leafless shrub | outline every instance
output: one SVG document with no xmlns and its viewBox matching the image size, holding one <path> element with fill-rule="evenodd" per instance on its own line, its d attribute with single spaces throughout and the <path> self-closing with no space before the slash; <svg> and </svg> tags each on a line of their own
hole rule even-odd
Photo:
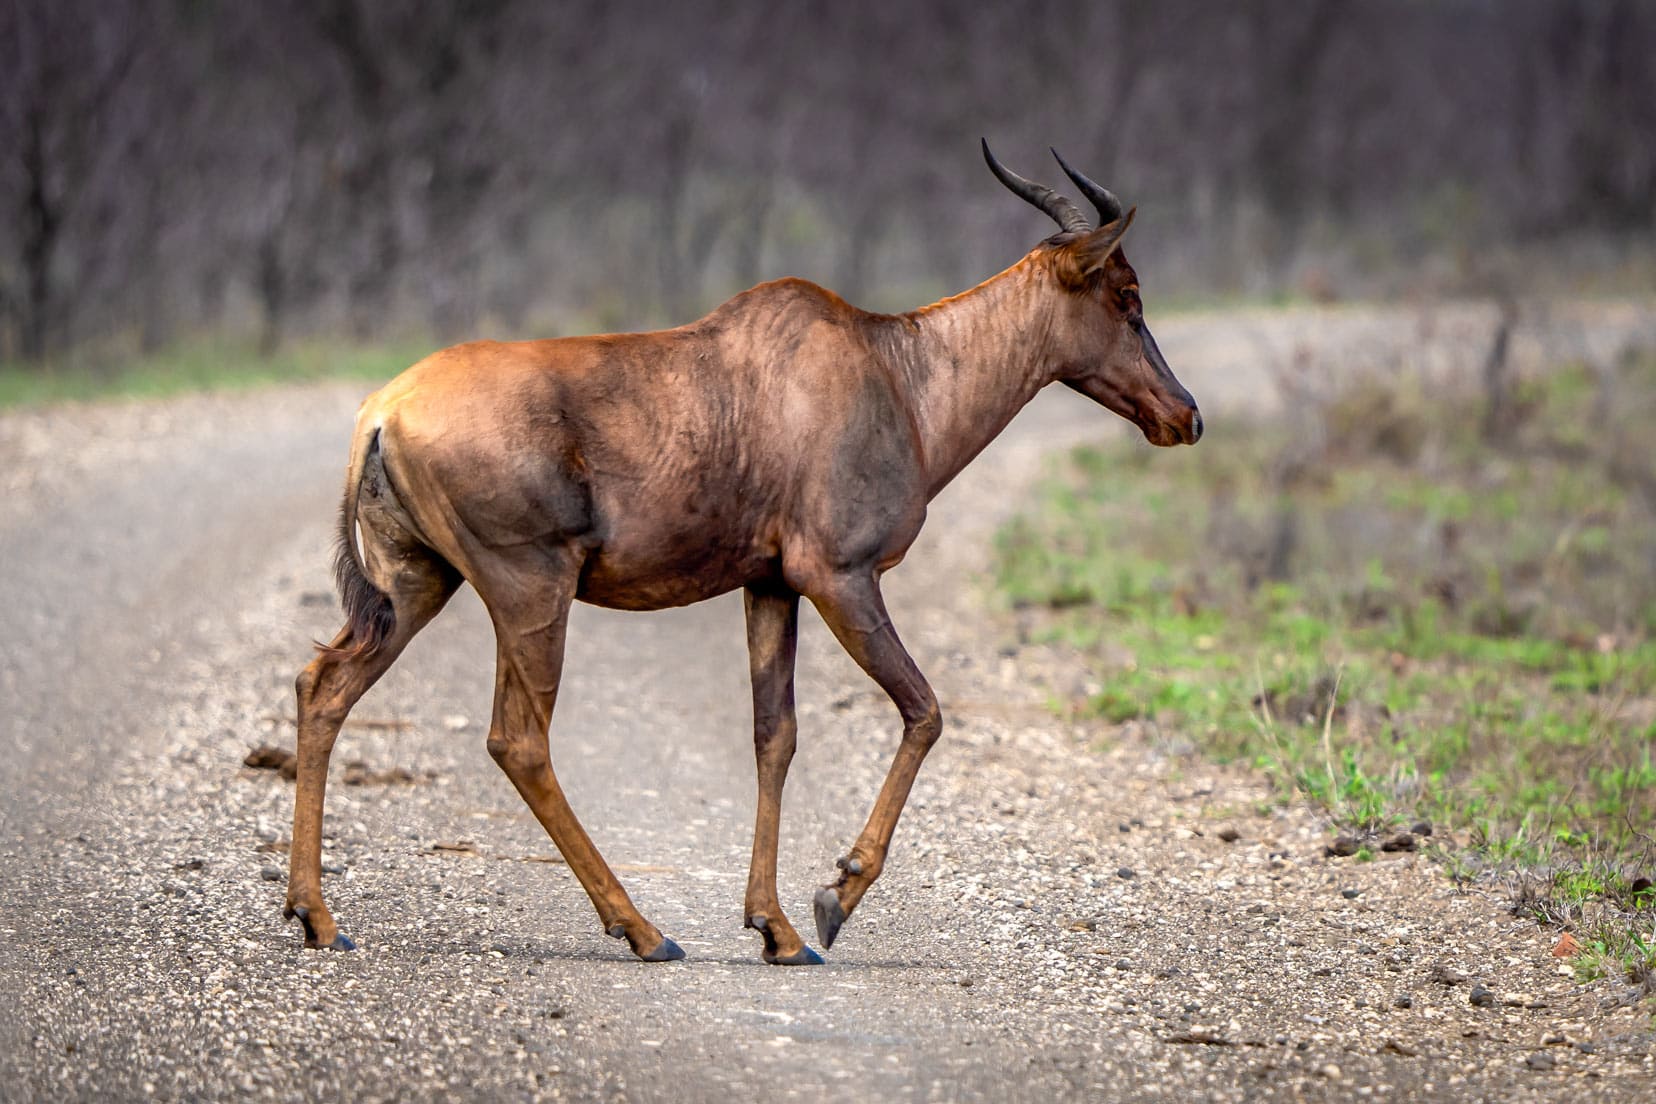
<svg viewBox="0 0 1656 1104">
<path fill-rule="evenodd" d="M 875 308 L 960 288 L 1018 255 L 1033 225 L 984 181 L 972 140 L 985 131 L 1022 165 L 1055 142 L 1143 207 L 1134 249 L 1162 290 L 1267 294 L 1296 286 L 1312 298 L 1479 289 L 1503 271 L 1532 286 L 1563 287 L 1585 265 L 1649 273 L 1649 197 L 1656 188 L 1656 146 L 1629 138 L 1656 131 L 1656 8 L 1633 1 L 1524 0 L 1498 5 L 1353 4 L 1052 2 L 1010 9 L 926 3 L 738 7 L 695 0 L 676 5 L 306 0 L 280 4 L 55 0 L 0 5 L 0 360 L 53 358 L 87 347 L 126 351 L 209 330 L 255 337 L 268 349 L 292 334 L 426 330 L 445 338 L 603 321 L 626 327 L 684 319 L 754 279 L 797 271 Z"/>
</svg>

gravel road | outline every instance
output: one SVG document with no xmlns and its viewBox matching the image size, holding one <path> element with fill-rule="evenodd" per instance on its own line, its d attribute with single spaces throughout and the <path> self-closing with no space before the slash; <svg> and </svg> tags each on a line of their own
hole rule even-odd
<svg viewBox="0 0 1656 1104">
<path fill-rule="evenodd" d="M 281 914 L 292 784 L 240 764 L 255 743 L 291 744 L 292 679 L 311 641 L 337 628 L 327 548 L 358 388 L 328 386 L 0 414 L 0 903 L 0 1100 L 116 1099 L 1091 1100 L 1305 1098 L 1650 1100 L 1656 1079 L 1648 1012 L 1606 1006 L 1614 986 L 1578 987 L 1560 972 L 1548 934 L 1509 915 L 1499 894 L 1457 891 L 1428 861 L 1408 853 L 1365 864 L 1322 856 L 1328 828 L 1307 810 L 1270 810 L 1260 783 L 1131 731 L 1078 729 L 1055 721 L 1043 704 L 1086 676 L 1071 656 L 1016 644 L 982 580 L 991 536 L 1054 448 L 1129 430 L 1073 394 L 1045 394 L 936 502 L 925 536 L 886 588 L 899 630 L 938 690 L 949 724 L 918 782 L 885 874 L 818 969 L 767 968 L 740 920 L 754 792 L 740 598 L 647 616 L 577 607 L 552 742 L 558 771 L 578 812 L 647 915 L 690 953 L 686 962 L 648 967 L 600 932 L 585 896 L 483 748 L 494 654 L 482 606 L 464 592 L 357 711 L 336 749 L 324 852 L 326 892 L 357 954 L 306 952 Z M 1187 316 L 1157 327 L 1165 350 L 1211 421 L 1272 396 L 1266 367 L 1303 348 L 1340 369 L 1477 364 L 1494 314 L 1466 306 L 1432 314 L 1363 310 Z M 899 734 L 895 713 L 807 612 L 800 661 L 800 746 L 784 804 L 780 882 L 784 906 L 808 929 L 810 894 L 860 827 Z M 1650 311 L 1602 306 L 1559 311 L 1515 356 L 1612 355 L 1631 332 L 1654 333 Z M 413 779 L 345 784 L 351 760 Z"/>
</svg>

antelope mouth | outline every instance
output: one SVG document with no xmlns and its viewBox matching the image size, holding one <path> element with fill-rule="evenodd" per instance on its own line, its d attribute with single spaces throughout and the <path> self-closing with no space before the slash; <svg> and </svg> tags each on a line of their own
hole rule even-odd
<svg viewBox="0 0 1656 1104">
<path fill-rule="evenodd" d="M 1201 438 L 1204 431 L 1204 422 L 1198 409 L 1192 407 L 1176 418 L 1156 417 L 1138 418 L 1134 419 L 1149 443 L 1158 447 L 1172 447 L 1180 445 L 1195 445 Z"/>
</svg>

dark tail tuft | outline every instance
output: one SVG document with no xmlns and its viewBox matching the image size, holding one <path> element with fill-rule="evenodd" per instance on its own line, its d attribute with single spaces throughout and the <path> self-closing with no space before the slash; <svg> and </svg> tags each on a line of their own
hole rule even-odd
<svg viewBox="0 0 1656 1104">
<path fill-rule="evenodd" d="M 396 618 L 393 602 L 368 579 L 358 558 L 355 539 L 357 487 L 353 479 L 341 505 L 334 563 L 336 586 L 346 621 L 340 646 L 318 645 L 319 650 L 343 657 L 368 656 L 377 651 L 395 630 Z M 369 445 L 369 454 L 379 447 L 377 432 Z M 360 475 L 357 468 L 352 476 Z"/>
<path fill-rule="evenodd" d="M 334 564 L 336 584 L 348 631 L 347 644 L 332 651 L 365 656 L 377 651 L 394 630 L 396 621 L 394 608 L 390 598 L 376 588 L 366 576 L 358 562 L 355 547 L 354 533 L 349 529 L 341 529 Z"/>
</svg>

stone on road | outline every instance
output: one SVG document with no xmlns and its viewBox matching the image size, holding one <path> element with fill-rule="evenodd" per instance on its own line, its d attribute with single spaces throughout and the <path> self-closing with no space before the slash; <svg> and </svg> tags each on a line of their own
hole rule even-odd
<svg viewBox="0 0 1656 1104">
<path fill-rule="evenodd" d="M 357 387 L 333 386 L 0 414 L 0 610 L 0 998 L 0 1099 L 91 1099 L 1113 1100 L 1392 1096 L 1641 1099 L 1651 1074 L 1648 1020 L 1562 977 L 1547 934 L 1447 882 L 1421 854 L 1402 850 L 1366 864 L 1322 853 L 1327 827 L 1304 810 L 1272 808 L 1261 782 L 1146 743 L 1060 722 L 1044 707 L 1052 687 L 1073 684 L 1078 660 L 1053 647 L 1011 652 L 982 573 L 994 534 L 1053 448 L 1131 429 L 1075 395 L 1046 394 L 937 501 L 923 538 L 887 585 L 895 623 L 943 699 L 946 733 L 921 774 L 884 874 L 816 969 L 767 968 L 741 914 L 755 792 L 740 598 L 651 615 L 576 608 L 551 740 L 555 766 L 577 811 L 645 914 L 688 953 L 684 962 L 646 966 L 602 932 L 584 894 L 484 748 L 494 646 L 481 606 L 465 591 L 356 710 L 339 741 L 327 807 L 324 890 L 356 953 L 308 952 L 281 910 L 293 784 L 242 762 L 257 745 L 291 746 L 292 682 L 311 642 L 335 631 L 327 555 Z M 794 926 L 810 931 L 812 896 L 862 825 L 900 733 L 895 711 L 807 613 L 800 660 L 800 745 L 783 806 L 780 888 Z M 1309 313 L 1195 317 L 1162 325 L 1164 348 L 1212 420 L 1269 396 L 1267 365 L 1305 342 L 1335 351 L 1421 340 L 1412 315 Z M 1483 315 L 1446 311 L 1432 322 L 1429 353 L 1486 340 Z M 1495 997 L 1485 1006 L 1432 978 L 1460 972 Z"/>
</svg>

